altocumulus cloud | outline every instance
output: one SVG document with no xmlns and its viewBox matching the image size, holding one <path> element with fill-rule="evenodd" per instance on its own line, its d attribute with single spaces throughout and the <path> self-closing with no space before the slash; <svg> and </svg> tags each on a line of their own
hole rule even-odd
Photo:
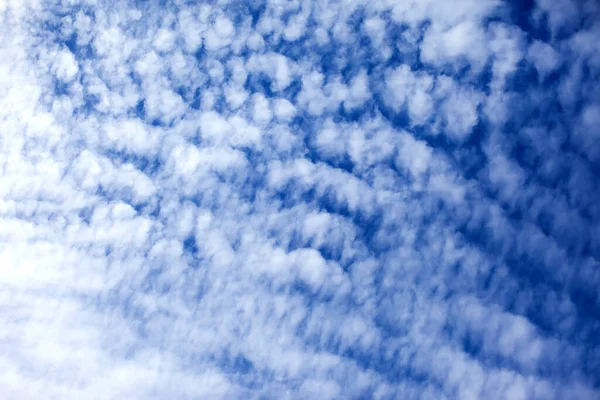
<svg viewBox="0 0 600 400">
<path fill-rule="evenodd" d="M 2 0 L 0 8 L 0 397 L 8 399 L 335 399 L 598 399 L 600 394 L 600 8 L 595 0 L 547 0 L 504 2 L 493 0 L 423 1 L 207 1 Z"/>
</svg>

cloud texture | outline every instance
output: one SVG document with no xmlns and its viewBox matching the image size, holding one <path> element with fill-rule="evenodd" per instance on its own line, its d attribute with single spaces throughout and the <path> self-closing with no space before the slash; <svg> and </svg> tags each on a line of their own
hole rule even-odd
<svg viewBox="0 0 600 400">
<path fill-rule="evenodd" d="M 600 8 L 595 0 L 503 2 L 494 0 L 414 1 L 192 1 L 0 0 L 0 366 L 0 397 L 64 399 L 332 399 L 336 398 L 419 399 L 600 399 Z"/>
</svg>

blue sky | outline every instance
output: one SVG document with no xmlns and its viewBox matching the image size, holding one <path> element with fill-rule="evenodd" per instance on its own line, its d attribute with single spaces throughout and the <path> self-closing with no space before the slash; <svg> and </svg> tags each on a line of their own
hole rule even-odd
<svg viewBox="0 0 600 400">
<path fill-rule="evenodd" d="M 596 399 L 600 397 L 600 9 L 596 1 L 547 0 L 512 2 L 489 0 L 435 1 L 193 1 L 3 0 L 0 9 L 0 397 L 80 399 Z"/>
</svg>

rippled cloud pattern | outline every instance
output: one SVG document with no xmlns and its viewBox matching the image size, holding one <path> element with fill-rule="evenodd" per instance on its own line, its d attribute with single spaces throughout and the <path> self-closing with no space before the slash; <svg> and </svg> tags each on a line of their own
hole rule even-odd
<svg viewBox="0 0 600 400">
<path fill-rule="evenodd" d="M 1 0 L 0 13 L 0 398 L 14 399 L 600 399 L 600 3 L 593 0 L 500 1 L 496 0 L 314 0 L 219 1 Z"/>
</svg>

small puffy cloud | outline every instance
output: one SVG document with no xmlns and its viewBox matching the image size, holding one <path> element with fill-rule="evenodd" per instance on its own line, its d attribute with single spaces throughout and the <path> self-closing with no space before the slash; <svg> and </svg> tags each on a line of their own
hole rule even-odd
<svg viewBox="0 0 600 400">
<path fill-rule="evenodd" d="M 489 30 L 490 36 L 489 47 L 493 55 L 493 61 L 492 70 L 495 80 L 492 85 L 497 86 L 502 86 L 507 78 L 517 70 L 518 64 L 524 56 L 526 51 L 523 37 L 523 33 L 518 27 L 510 26 L 500 23 L 492 23 Z"/>
<path fill-rule="evenodd" d="M 246 44 L 249 49 L 253 51 L 260 51 L 264 49 L 265 47 L 265 42 L 263 38 L 260 34 L 256 32 L 252 32 L 246 40 Z"/>
<path fill-rule="evenodd" d="M 420 180 L 429 168 L 431 162 L 433 150 L 424 142 L 414 138 L 409 134 L 403 133 L 399 144 L 398 153 L 396 160 L 397 165 L 402 168 L 406 168 L 410 173 L 413 179 Z"/>
<path fill-rule="evenodd" d="M 600 161 L 600 101 L 599 103 L 587 105 L 581 112 L 577 126 L 572 139 L 573 143 L 580 148 L 583 153 L 591 160 L 594 162 Z"/>
<path fill-rule="evenodd" d="M 548 44 L 542 41 L 536 40 L 529 47 L 527 51 L 527 59 L 533 64 L 542 80 L 556 69 L 559 65 L 561 61 L 557 52 Z"/>
<path fill-rule="evenodd" d="M 232 128 L 226 119 L 225 119 L 218 113 L 214 111 L 209 111 L 201 114 L 199 118 L 199 123 L 200 133 L 202 137 L 212 142 L 217 143 L 225 142 L 232 134 Z"/>
<path fill-rule="evenodd" d="M 162 28 L 156 33 L 153 43 L 154 47 L 159 51 L 163 52 L 167 52 L 172 50 L 175 44 L 176 36 L 173 31 Z"/>
<path fill-rule="evenodd" d="M 525 172 L 513 161 L 506 158 L 502 154 L 492 150 L 490 155 L 489 174 L 489 178 L 495 190 L 497 190 L 504 201 L 511 202 L 518 198 L 515 193 L 523 186 L 526 177 Z"/>
<path fill-rule="evenodd" d="M 243 86 L 247 79 L 247 72 L 244 64 L 244 60 L 238 57 L 233 57 L 227 62 L 227 66 L 231 75 L 230 83 L 237 86 Z"/>
<path fill-rule="evenodd" d="M 479 121 L 478 109 L 480 104 L 482 103 L 483 95 L 472 87 L 458 85 L 454 80 L 448 77 L 442 76 L 437 79 L 435 91 L 436 97 L 441 99 L 440 112 L 441 127 L 440 130 L 449 137 L 457 141 L 463 141 L 469 136 L 472 130 Z"/>
<path fill-rule="evenodd" d="M 296 114 L 296 109 L 293 104 L 286 99 L 279 98 L 274 100 L 274 113 L 277 118 L 285 121 L 290 119 Z"/>
<path fill-rule="evenodd" d="M 158 119 L 168 123 L 170 123 L 184 114 L 186 107 L 185 103 L 179 94 L 175 93 L 172 89 L 156 84 L 151 84 L 146 89 L 145 109 L 147 116 L 150 120 Z"/>
<path fill-rule="evenodd" d="M 221 38 L 228 38 L 232 37 L 235 33 L 235 29 L 233 24 L 231 20 L 224 16 L 220 16 L 215 19 L 213 26 L 217 35 Z"/>
<path fill-rule="evenodd" d="M 306 106 L 309 113 L 313 115 L 322 115 L 329 105 L 329 102 L 326 95 L 323 93 L 324 75 L 317 71 L 310 71 L 302 77 L 302 90 L 299 96 L 299 102 Z M 343 94 L 343 89 L 342 92 L 337 94 Z"/>
<path fill-rule="evenodd" d="M 120 121 L 116 121 L 111 124 L 107 124 L 104 129 L 104 139 L 101 145 L 106 147 L 141 155 L 152 155 L 156 154 L 159 142 L 157 133 L 148 127 L 141 121 L 137 119 L 128 119 Z"/>
<path fill-rule="evenodd" d="M 368 100 L 371 98 L 371 93 L 369 88 L 369 84 L 368 77 L 366 71 L 362 70 L 351 81 L 348 88 L 348 95 L 344 102 L 344 107 L 350 110 L 360 107 Z"/>
<path fill-rule="evenodd" d="M 185 44 L 185 50 L 191 53 L 195 52 L 202 44 L 203 40 L 203 33 L 205 29 L 205 21 L 202 21 L 202 16 L 195 15 L 195 12 L 185 9 L 180 11 L 178 18 L 178 30 Z"/>
<path fill-rule="evenodd" d="M 298 40 L 300 38 L 305 34 L 307 19 L 307 15 L 301 13 L 291 18 L 286 27 L 283 31 L 283 36 L 285 40 L 292 41 Z"/>
<path fill-rule="evenodd" d="M 79 71 L 79 68 L 76 60 L 72 53 L 67 49 L 62 49 L 56 53 L 52 69 L 56 77 L 60 80 L 67 82 L 71 82 Z"/>
<path fill-rule="evenodd" d="M 248 98 L 248 92 L 242 88 L 238 86 L 226 86 L 223 91 L 224 91 L 224 95 L 227 102 L 231 109 L 235 110 L 242 106 Z"/>
<path fill-rule="evenodd" d="M 362 28 L 369 36 L 374 46 L 380 46 L 383 42 L 387 25 L 385 20 L 377 16 L 373 16 L 365 20 L 362 24 Z"/>
<path fill-rule="evenodd" d="M 264 95 L 260 94 L 254 94 L 252 101 L 252 117 L 255 122 L 260 125 L 265 125 L 269 123 L 272 119 L 273 113 L 270 102 Z"/>
<path fill-rule="evenodd" d="M 159 61 L 160 59 L 156 52 L 152 51 L 147 53 L 142 57 L 136 61 L 134 68 L 137 73 L 143 76 L 151 77 L 155 76 L 161 72 L 162 65 Z"/>
<path fill-rule="evenodd" d="M 397 111 L 407 107 L 409 115 L 413 124 L 418 125 L 425 123 L 429 118 L 433 111 L 433 99 L 431 95 L 434 81 L 432 77 L 425 73 L 420 71 L 413 72 L 410 67 L 405 64 L 395 69 L 387 71 L 385 81 L 386 86 L 385 91 L 387 105 Z"/>
<path fill-rule="evenodd" d="M 131 164 L 115 165 L 109 159 L 97 155 L 85 149 L 74 161 L 71 170 L 72 177 L 79 186 L 90 193 L 94 193 L 99 190 L 105 190 L 117 196 L 131 197 L 131 201 L 135 203 L 141 203 L 149 200 L 156 193 L 156 188 L 153 182 L 147 176 L 137 169 Z"/>
<path fill-rule="evenodd" d="M 266 54 L 254 54 L 250 56 L 246 63 L 246 69 L 250 72 L 259 73 L 263 73 L 270 77 L 273 82 L 271 86 L 273 90 L 279 91 L 283 90 L 289 86 L 292 80 L 293 73 L 292 66 L 287 57 L 283 55 L 271 52 Z"/>
<path fill-rule="evenodd" d="M 575 2 L 571 0 L 560 0 L 556 1 L 546 0 L 536 1 L 536 6 L 532 15 L 534 20 L 539 24 L 547 21 L 548 26 L 553 35 L 557 35 L 563 30 L 569 31 L 575 28 L 579 21 L 580 17 L 581 7 Z"/>
<path fill-rule="evenodd" d="M 215 18 L 211 28 L 206 33 L 204 37 L 204 45 L 208 51 L 216 51 L 231 44 L 235 33 L 235 28 L 231 20 L 225 16 L 221 15 Z"/>
<path fill-rule="evenodd" d="M 484 66 L 489 55 L 487 47 L 484 40 L 481 40 L 486 34 L 482 27 L 477 22 L 471 21 L 465 21 L 445 30 L 441 31 L 432 26 L 426 31 L 421 48 L 421 57 L 423 61 L 440 66 L 447 63 L 459 66 L 463 59 L 468 62 L 475 72 L 479 72 Z"/>
</svg>

